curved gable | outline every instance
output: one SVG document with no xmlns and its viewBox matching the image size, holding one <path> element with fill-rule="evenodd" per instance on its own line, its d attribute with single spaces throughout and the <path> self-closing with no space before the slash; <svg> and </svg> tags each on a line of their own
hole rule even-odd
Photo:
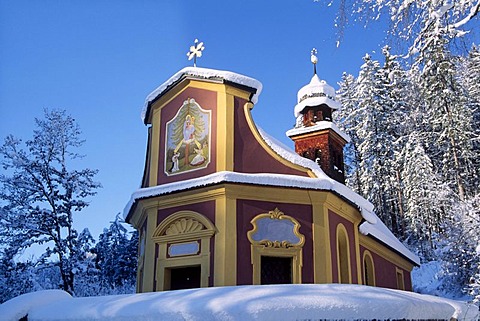
<svg viewBox="0 0 480 321">
<path fill-rule="evenodd" d="M 235 116 L 234 121 L 234 171 L 245 173 L 270 173 L 292 175 L 297 175 L 306 177 L 310 177 L 310 170 L 306 168 L 293 163 L 278 155 L 265 141 L 253 121 L 250 111 L 252 105 L 243 99 L 236 97 L 234 101 Z"/>
</svg>

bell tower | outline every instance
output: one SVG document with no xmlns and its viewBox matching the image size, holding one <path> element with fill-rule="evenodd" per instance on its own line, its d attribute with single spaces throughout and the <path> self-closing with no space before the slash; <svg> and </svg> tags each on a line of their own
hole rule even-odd
<svg viewBox="0 0 480 321">
<path fill-rule="evenodd" d="M 311 60 L 314 66 L 314 74 L 310 82 L 299 90 L 297 96 L 297 103 L 294 109 L 294 114 L 296 118 L 296 123 L 294 128 L 286 132 L 287 136 L 291 138 L 295 144 L 295 152 L 299 155 L 317 162 L 325 173 L 330 177 L 341 183 L 345 182 L 343 154 L 343 148 L 350 138 L 337 127 L 332 121 L 332 113 L 342 106 L 336 101 L 334 88 L 327 84 L 324 80 L 320 80 L 316 72 L 316 66 L 317 60 L 316 53 L 316 49 L 312 50 Z"/>
</svg>

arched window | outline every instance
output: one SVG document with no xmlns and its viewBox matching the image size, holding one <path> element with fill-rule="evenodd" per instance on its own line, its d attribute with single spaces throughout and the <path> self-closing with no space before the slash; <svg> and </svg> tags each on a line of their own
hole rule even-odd
<svg viewBox="0 0 480 321">
<path fill-rule="evenodd" d="M 345 227 L 342 223 L 337 226 L 337 257 L 338 279 L 339 283 L 347 284 L 351 284 L 350 260 L 350 256 L 349 241 L 347 232 Z"/>
<path fill-rule="evenodd" d="M 375 277 L 374 264 L 373 259 L 369 251 L 365 251 L 363 257 L 363 267 L 364 285 L 375 286 Z"/>
</svg>

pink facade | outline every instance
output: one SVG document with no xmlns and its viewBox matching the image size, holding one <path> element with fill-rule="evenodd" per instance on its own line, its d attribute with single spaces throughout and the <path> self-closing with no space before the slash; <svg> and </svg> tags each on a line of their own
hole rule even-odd
<svg viewBox="0 0 480 321">
<path fill-rule="evenodd" d="M 257 215 L 268 212 L 273 208 L 278 208 L 288 215 L 294 216 L 301 225 L 299 232 L 305 236 L 305 243 L 302 250 L 302 283 L 314 283 L 314 275 L 313 254 L 315 246 L 312 235 L 312 206 L 304 205 L 263 201 L 244 199 L 238 199 L 236 209 L 237 233 L 236 237 L 237 247 L 237 285 L 252 285 L 253 268 L 250 260 L 251 254 L 250 242 L 247 237 L 247 232 L 253 229 L 251 221 Z M 351 279 L 352 283 L 364 283 L 364 280 L 358 280 L 356 256 L 354 224 L 334 212 L 329 210 L 330 245 L 332 268 L 332 283 L 339 283 L 337 249 L 337 225 L 342 224 L 347 232 L 349 242 Z M 412 290 L 410 272 L 397 266 L 374 252 L 370 250 L 375 268 L 375 281 L 377 286 L 395 289 L 398 288 L 395 276 L 398 268 L 403 271 L 405 290 Z M 170 215 L 180 211 L 187 210 L 198 212 L 206 217 L 215 225 L 215 201 L 208 201 L 199 203 L 158 210 L 157 225 Z M 209 286 L 213 286 L 213 276 L 215 272 L 214 255 L 211 255 L 210 261 Z M 210 252 L 215 253 L 214 236 L 210 245 Z M 360 257 L 362 258 L 366 249 L 360 245 Z M 158 246 L 156 246 L 155 258 L 159 258 Z M 362 267 L 361 276 L 364 272 Z"/>
<path fill-rule="evenodd" d="M 350 263 L 352 283 L 358 283 L 365 284 L 365 280 L 363 280 L 365 274 L 363 261 L 361 262 L 362 274 L 362 280 L 358 280 L 358 274 L 356 260 L 356 249 L 354 245 L 356 243 L 354 229 L 354 225 L 349 221 L 343 218 L 332 211 L 329 211 L 330 245 L 332 256 L 332 275 L 334 284 L 339 282 L 338 269 L 337 246 L 337 228 L 338 224 L 342 224 L 346 228 L 349 241 Z M 374 252 L 370 251 L 375 269 L 375 282 L 376 286 L 397 289 L 398 287 L 396 276 L 397 270 L 401 270 L 403 273 L 403 279 L 405 290 L 412 290 L 410 271 L 404 269 L 385 259 L 381 256 Z M 360 246 L 360 258 L 362 258 L 366 249 L 362 246 Z"/>
<path fill-rule="evenodd" d="M 397 289 L 398 287 L 396 276 L 397 269 L 403 271 L 403 279 L 405 290 L 412 291 L 412 287 L 410 271 L 401 268 L 374 252 L 370 250 L 375 268 L 375 276 L 376 286 L 388 288 Z M 360 246 L 360 257 L 363 258 L 363 255 L 366 249 L 362 246 Z M 364 271 L 362 271 L 362 275 L 365 275 Z"/>
<path fill-rule="evenodd" d="M 265 173 L 288 174 L 294 175 L 307 176 L 307 174 L 303 171 L 296 170 L 283 164 L 276 159 L 272 158 L 262 146 L 258 143 L 250 129 L 247 122 L 243 107 L 247 101 L 237 97 L 235 97 L 234 104 L 235 112 L 234 131 L 235 135 L 234 162 L 234 172 L 253 173 Z"/>
</svg>

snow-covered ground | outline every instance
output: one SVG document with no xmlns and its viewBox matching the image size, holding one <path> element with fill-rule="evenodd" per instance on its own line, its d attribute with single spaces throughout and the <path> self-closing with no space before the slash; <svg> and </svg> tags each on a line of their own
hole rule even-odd
<svg viewBox="0 0 480 321">
<path fill-rule="evenodd" d="M 15 298 L 0 305 L 0 320 L 16 321 L 28 314 L 28 321 L 79 320 L 109 320 L 114 321 L 139 320 L 183 320 L 199 321 L 216 320 L 293 320 L 379 320 L 396 319 L 417 320 L 424 319 L 449 320 L 453 318 L 460 320 L 477 320 L 479 316 L 477 307 L 463 302 L 409 292 L 357 285 L 321 284 L 322 285 L 304 284 L 296 285 L 246 286 L 220 287 L 99 297 L 73 298 L 59 290 L 44 291 L 26 294 Z"/>
<path fill-rule="evenodd" d="M 412 272 L 413 290 L 418 293 L 434 295 L 456 300 L 471 301 L 472 297 L 464 293 L 457 291 L 453 291 L 448 285 L 448 281 L 446 281 L 445 273 L 445 268 L 441 261 L 432 261 L 428 262 L 423 262 L 419 267 L 415 267 Z"/>
<path fill-rule="evenodd" d="M 419 293 L 427 293 L 435 295 L 441 295 L 449 297 L 444 293 L 439 292 L 438 289 L 441 288 L 442 280 L 442 275 L 443 271 L 441 266 L 441 262 L 433 261 L 424 263 L 419 267 L 415 267 L 412 272 L 412 279 L 414 290 Z"/>
</svg>

